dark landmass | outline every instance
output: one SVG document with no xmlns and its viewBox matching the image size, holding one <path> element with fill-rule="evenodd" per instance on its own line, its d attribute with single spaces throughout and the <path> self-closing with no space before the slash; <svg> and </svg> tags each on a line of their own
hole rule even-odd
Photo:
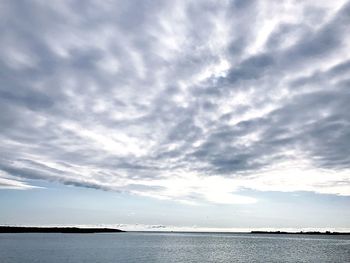
<svg viewBox="0 0 350 263">
<path fill-rule="evenodd" d="M 122 230 L 106 228 L 88 228 L 66 227 L 22 227 L 4 226 L 0 226 L 0 233 L 105 233 L 126 232 Z"/>
<path fill-rule="evenodd" d="M 323 232 L 317 231 L 309 231 L 303 232 L 305 231 L 295 232 L 275 231 L 251 231 L 251 234 L 286 234 L 311 235 L 350 235 L 350 233 L 344 232 L 335 232 L 327 231 Z"/>
</svg>

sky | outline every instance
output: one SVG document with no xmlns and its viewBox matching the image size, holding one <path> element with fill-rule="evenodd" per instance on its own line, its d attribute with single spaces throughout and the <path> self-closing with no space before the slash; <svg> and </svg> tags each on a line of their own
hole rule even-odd
<svg viewBox="0 0 350 263">
<path fill-rule="evenodd" d="M 327 1 L 293 0 L 274 1 L 232 0 L 117 1 L 79 0 L 3 0 L 0 6 L 0 224 L 33 225 L 109 225 L 125 229 L 152 230 L 315 229 L 350 230 L 350 26 L 350 1 L 338 0 Z"/>
</svg>

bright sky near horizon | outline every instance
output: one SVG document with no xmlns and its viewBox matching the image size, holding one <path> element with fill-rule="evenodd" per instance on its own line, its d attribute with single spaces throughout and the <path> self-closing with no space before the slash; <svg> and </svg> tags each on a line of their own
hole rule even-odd
<svg viewBox="0 0 350 263">
<path fill-rule="evenodd" d="M 139 226 L 144 229 L 181 228 L 188 229 L 313 228 L 350 229 L 350 85 L 350 2 L 342 0 L 323 1 L 273 0 L 264 1 L 240 0 L 161 1 L 33 0 L 18 1 L 4 0 L 0 5 L 0 224 L 19 224 L 42 225 L 58 224 Z"/>
</svg>

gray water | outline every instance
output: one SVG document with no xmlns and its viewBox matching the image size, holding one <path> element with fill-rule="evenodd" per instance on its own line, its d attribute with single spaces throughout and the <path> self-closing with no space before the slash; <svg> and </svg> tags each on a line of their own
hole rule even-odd
<svg viewBox="0 0 350 263">
<path fill-rule="evenodd" d="M 165 263 L 176 262 L 306 262 L 350 262 L 350 236 L 316 236 L 294 235 L 268 235 L 209 233 L 151 233 L 130 232 L 126 233 L 90 234 L 0 234 L 0 263 L 69 263 L 74 262 L 91 263 L 124 262 L 128 263 L 159 262 Z"/>
</svg>

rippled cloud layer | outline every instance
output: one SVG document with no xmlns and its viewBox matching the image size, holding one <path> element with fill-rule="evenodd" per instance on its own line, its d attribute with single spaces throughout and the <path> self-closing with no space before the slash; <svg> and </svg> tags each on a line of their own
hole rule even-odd
<svg viewBox="0 0 350 263">
<path fill-rule="evenodd" d="M 343 1 L 177 1 L 33 1 L 1 1 L 0 6 L 0 141 L 0 188 L 26 189 L 33 187 L 28 180 L 37 179 L 78 186 L 117 191 L 192 204 L 203 202 L 224 203 L 254 203 L 257 199 L 240 194 L 241 190 L 274 191 L 309 191 L 350 196 L 350 36 L 350 3 Z"/>
</svg>

